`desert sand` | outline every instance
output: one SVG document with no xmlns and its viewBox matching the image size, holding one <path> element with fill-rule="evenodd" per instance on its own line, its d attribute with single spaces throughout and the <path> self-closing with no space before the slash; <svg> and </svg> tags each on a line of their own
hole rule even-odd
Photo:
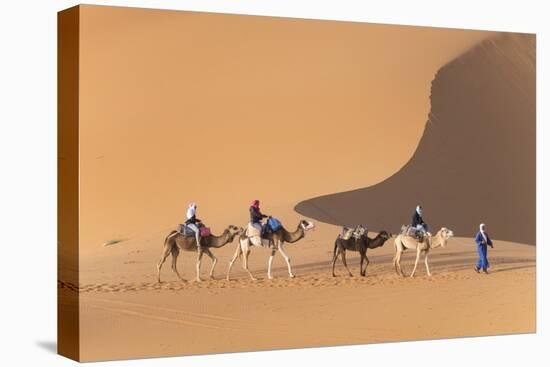
<svg viewBox="0 0 550 367">
<path fill-rule="evenodd" d="M 187 283 L 179 281 L 166 263 L 160 285 L 156 281 L 156 268 L 165 235 L 183 220 L 188 202 L 197 201 L 199 216 L 218 234 L 229 224 L 245 226 L 251 199 L 261 199 L 263 211 L 278 217 L 289 230 L 304 216 L 293 209 L 306 199 L 375 185 L 401 170 L 417 150 L 431 109 L 432 82 L 441 68 L 481 42 L 497 35 L 492 32 L 210 14 L 91 6 L 80 7 L 79 151 L 80 163 L 79 269 L 59 266 L 59 291 L 61 312 L 78 298 L 81 361 L 396 341 L 529 332 L 535 332 L 535 246 L 495 240 L 495 249 L 490 251 L 491 275 L 473 272 L 476 253 L 471 238 L 454 238 L 447 248 L 435 250 L 431 257 L 432 278 L 426 276 L 422 263 L 415 279 L 397 277 L 391 265 L 393 242 L 371 252 L 367 278 L 358 277 L 358 255 L 347 256 L 355 277 L 347 277 L 340 262 L 334 279 L 329 267 L 335 236 L 341 223 L 310 212 L 318 227 L 298 243 L 287 247 L 297 278 L 289 279 L 280 254 L 274 260 L 275 280 L 266 280 L 267 249 L 253 249 L 250 267 L 259 280 L 251 282 L 237 262 L 231 282 L 223 279 L 237 242 L 214 251 L 219 260 L 214 280 L 193 283 L 195 253 L 183 253 L 178 266 Z M 403 269 L 411 271 L 411 253 L 404 255 Z M 364 223 L 374 230 L 386 229 L 375 220 Z M 201 274 L 206 277 L 211 262 L 205 257 Z M 60 257 L 71 245 L 60 243 Z M 364 216 L 352 214 L 351 221 L 362 221 Z M 402 214 L 409 220 L 413 207 Z M 452 221 L 441 223 L 453 229 Z"/>
<path fill-rule="evenodd" d="M 283 259 L 278 254 L 274 261 L 274 280 L 267 280 L 266 267 L 269 250 L 255 247 L 250 256 L 250 268 L 259 281 L 251 281 L 242 269 L 239 259 L 232 271 L 232 281 L 225 280 L 228 262 L 234 251 L 236 242 L 214 251 L 219 260 L 215 273 L 216 280 L 207 280 L 211 262 L 207 258 L 202 265 L 202 283 L 194 282 L 196 253 L 184 253 L 179 259 L 178 269 L 187 282 L 181 282 L 167 265 L 162 270 L 162 283 L 156 283 L 156 262 L 160 253 L 161 235 L 129 241 L 106 247 L 94 257 L 87 257 L 81 262 L 80 309 L 82 360 L 110 359 L 336 345 L 535 332 L 535 247 L 496 240 L 494 250 L 489 249 L 490 275 L 474 273 L 473 266 L 477 258 L 473 239 L 454 238 L 446 248 L 433 250 L 430 256 L 430 266 L 433 276 L 428 278 L 422 262 L 414 278 L 402 278 L 396 275 L 392 266 L 393 244 L 391 239 L 381 248 L 369 251 L 370 264 L 365 278 L 359 276 L 358 254 L 348 252 L 348 263 L 355 277 L 350 278 L 341 263 L 337 261 L 336 278 L 332 277 L 330 267 L 334 239 L 339 227 L 321 224 L 301 242 L 286 246 L 297 278 L 289 279 Z M 406 252 L 402 260 L 404 272 L 411 273 L 414 258 L 413 252 Z M 67 284 L 61 284 L 62 294 L 71 294 L 78 290 Z"/>
</svg>

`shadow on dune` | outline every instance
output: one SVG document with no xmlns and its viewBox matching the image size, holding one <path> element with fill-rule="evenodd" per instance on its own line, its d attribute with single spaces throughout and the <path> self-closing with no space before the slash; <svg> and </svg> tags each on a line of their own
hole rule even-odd
<svg viewBox="0 0 550 367">
<path fill-rule="evenodd" d="M 352 191 L 332 194 L 303 201 L 295 206 L 297 212 L 320 221 L 338 225 L 366 224 L 374 231 L 385 229 L 396 232 L 402 224 L 409 223 L 417 202 L 423 204 L 426 220 L 434 231 L 443 226 L 453 229 L 457 236 L 473 236 L 477 230 L 479 223 L 484 222 L 493 238 L 535 245 L 536 238 L 535 229 L 535 82 L 535 36 L 523 34 L 502 34 L 493 39 L 486 40 L 440 69 L 432 82 L 431 95 L 431 109 L 424 133 L 412 158 L 399 172 L 377 185 Z M 385 159 L 383 153 L 370 159 Z"/>
<path fill-rule="evenodd" d="M 439 272 L 443 271 L 447 273 L 456 271 L 473 269 L 477 259 L 475 252 L 469 252 L 470 256 L 462 256 L 459 254 L 449 254 L 452 256 L 441 260 L 439 254 L 436 256 L 430 256 L 430 268 Z M 489 259 L 492 268 L 498 268 L 490 272 L 496 273 L 531 268 L 535 268 L 536 264 L 534 260 L 518 258 L 497 256 Z M 376 274 L 388 273 L 393 274 L 392 255 L 369 255 L 370 263 L 369 268 L 369 274 L 373 275 Z M 330 274 L 332 263 L 331 259 L 326 259 L 328 260 L 305 264 L 295 265 L 292 267 L 298 276 L 304 273 L 317 272 L 324 272 Z M 348 253 L 347 262 L 350 269 L 354 275 L 357 275 L 360 261 L 359 256 L 355 254 Z M 409 271 L 414 264 L 415 253 L 410 252 L 403 257 L 402 264 L 404 270 Z M 344 267 L 340 259 L 336 263 L 336 273 L 343 276 L 345 272 Z M 275 274 L 286 274 L 286 266 L 274 266 L 273 270 Z M 419 264 L 421 273 L 425 270 L 422 256 Z M 259 275 L 265 274 L 264 270 L 253 272 Z M 247 275 L 243 273 L 235 277 L 247 278 Z"/>
<path fill-rule="evenodd" d="M 439 259 L 435 256 L 431 256 L 429 262 L 431 268 L 443 269 L 446 272 L 450 272 L 471 269 L 477 261 L 476 257 L 467 258 L 461 257 L 443 260 Z M 535 268 L 534 260 L 514 258 L 496 257 L 488 259 L 493 267 L 499 266 L 499 269 L 492 272 L 501 272 L 527 268 Z M 369 267 L 372 269 L 371 265 L 381 265 L 390 272 L 393 272 L 392 260 L 391 257 L 384 259 L 373 257 L 369 257 L 371 261 Z M 403 257 L 402 264 L 404 268 L 409 266 L 412 267 L 414 263 L 415 255 L 413 254 L 407 257 Z M 346 260 L 352 270 L 359 267 L 359 257 Z M 309 264 L 301 267 L 294 267 L 298 270 L 318 270 L 314 264 Z M 337 269 L 345 269 L 339 259 L 336 264 Z M 326 271 L 328 262 L 324 262 L 322 269 Z M 513 267 L 500 268 L 500 266 L 513 266 Z M 424 266 L 423 262 L 418 265 Z M 423 261 L 423 257 L 420 258 Z"/>
</svg>

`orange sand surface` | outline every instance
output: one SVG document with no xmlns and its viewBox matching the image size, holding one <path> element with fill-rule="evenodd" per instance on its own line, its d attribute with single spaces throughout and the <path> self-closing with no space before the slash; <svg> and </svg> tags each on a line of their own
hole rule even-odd
<svg viewBox="0 0 550 367">
<path fill-rule="evenodd" d="M 287 248 L 297 278 L 289 279 L 282 256 L 276 255 L 274 262 L 274 280 L 267 280 L 266 268 L 269 251 L 264 248 L 254 248 L 250 256 L 250 268 L 258 280 L 250 280 L 237 261 L 233 269 L 231 281 L 225 280 L 228 262 L 235 250 L 236 242 L 214 251 L 219 260 L 214 280 L 194 281 L 195 253 L 186 252 L 180 255 L 178 269 L 187 282 L 180 282 L 167 264 L 162 271 L 162 283 L 156 283 L 156 267 L 163 239 L 163 235 L 106 246 L 82 262 L 80 291 L 81 327 L 81 358 L 86 360 L 191 354 L 349 344 L 535 332 L 535 247 L 496 240 L 494 250 L 489 249 L 490 275 L 476 274 L 472 268 L 477 258 L 473 240 L 461 238 L 452 239 L 446 248 L 433 250 L 430 256 L 431 278 L 426 275 L 424 266 L 421 262 L 415 278 L 402 278 L 396 275 L 391 264 L 393 253 L 393 239 L 382 247 L 368 252 L 370 263 L 366 278 L 358 276 L 358 254 L 348 252 L 348 264 L 355 276 L 350 279 L 339 260 L 336 267 L 337 278 L 331 277 L 330 262 L 337 227 L 321 224 L 303 240 Z M 406 252 L 402 261 L 404 272 L 411 273 L 414 258 L 413 252 Z M 202 267 L 202 278 L 207 280 L 211 262 L 205 258 Z M 72 285 L 61 284 L 66 293 L 76 291 Z"/>
</svg>

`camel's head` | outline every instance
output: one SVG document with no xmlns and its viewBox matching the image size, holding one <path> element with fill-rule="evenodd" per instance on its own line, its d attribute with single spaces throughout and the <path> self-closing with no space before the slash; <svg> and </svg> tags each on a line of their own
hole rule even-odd
<svg viewBox="0 0 550 367">
<path fill-rule="evenodd" d="M 438 233 L 441 237 L 442 241 L 440 246 L 445 247 L 445 244 L 447 240 L 448 240 L 455 235 L 454 234 L 453 231 L 445 227 L 442 227 Z"/>
<path fill-rule="evenodd" d="M 313 222 L 303 219 L 302 219 L 299 224 L 300 227 L 305 231 L 307 231 L 311 229 L 315 228 L 315 226 Z"/>
<path fill-rule="evenodd" d="M 244 233 L 244 229 L 241 227 L 240 227 L 233 225 L 229 225 L 227 229 L 229 232 L 231 236 L 240 235 Z"/>
<path fill-rule="evenodd" d="M 386 241 L 391 238 L 391 234 L 384 230 L 382 231 L 377 235 L 384 239 L 384 241 Z"/>
</svg>

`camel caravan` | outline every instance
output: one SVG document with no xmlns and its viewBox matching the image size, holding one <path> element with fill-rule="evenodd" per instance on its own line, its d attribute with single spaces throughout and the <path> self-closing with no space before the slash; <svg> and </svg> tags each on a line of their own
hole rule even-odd
<svg viewBox="0 0 550 367">
<path fill-rule="evenodd" d="M 213 249 L 220 248 L 238 239 L 235 252 L 229 263 L 226 279 L 230 280 L 231 271 L 236 259 L 241 258 L 242 266 L 252 280 L 257 280 L 248 268 L 249 256 L 252 248 L 267 248 L 270 252 L 267 269 L 267 279 L 273 279 L 272 270 L 273 259 L 277 252 L 281 254 L 287 265 L 289 277 L 294 279 L 290 258 L 285 250 L 285 243 L 296 243 L 305 237 L 307 232 L 315 228 L 314 222 L 304 219 L 299 221 L 294 231 L 288 231 L 277 218 L 260 213 L 259 200 L 254 200 L 249 209 L 250 221 L 245 228 L 229 224 L 220 236 L 213 235 L 196 215 L 197 206 L 194 202 L 189 205 L 185 224 L 180 224 L 177 230 L 172 230 L 165 239 L 160 260 L 157 266 L 157 281 L 161 282 L 161 269 L 167 258 L 171 255 L 171 268 L 180 280 L 184 280 L 179 273 L 177 267 L 177 260 L 181 251 L 196 253 L 196 281 L 201 281 L 200 272 L 201 263 L 204 253 L 213 261 L 209 275 L 210 279 L 214 279 L 214 271 L 218 260 L 212 252 Z M 400 234 L 396 235 L 394 240 L 395 254 L 393 261 L 395 272 L 401 276 L 405 276 L 401 268 L 401 256 L 406 249 L 416 250 L 416 260 L 410 277 L 414 277 L 420 257 L 423 253 L 427 275 L 431 276 L 428 261 L 429 250 L 444 246 L 453 235 L 452 231 L 443 227 L 434 236 L 429 232 L 426 223 L 422 220 L 422 208 L 417 205 L 411 225 L 403 226 Z M 358 252 L 360 256 L 359 274 L 365 278 L 370 261 L 367 256 L 367 250 L 382 247 L 393 235 L 383 229 L 374 238 L 369 237 L 367 228 L 361 224 L 353 228 L 343 227 L 342 232 L 338 234 L 335 240 L 332 261 L 332 276 L 336 277 L 335 270 L 336 260 L 340 258 L 350 277 L 353 275 L 346 263 L 346 251 Z"/>
</svg>

